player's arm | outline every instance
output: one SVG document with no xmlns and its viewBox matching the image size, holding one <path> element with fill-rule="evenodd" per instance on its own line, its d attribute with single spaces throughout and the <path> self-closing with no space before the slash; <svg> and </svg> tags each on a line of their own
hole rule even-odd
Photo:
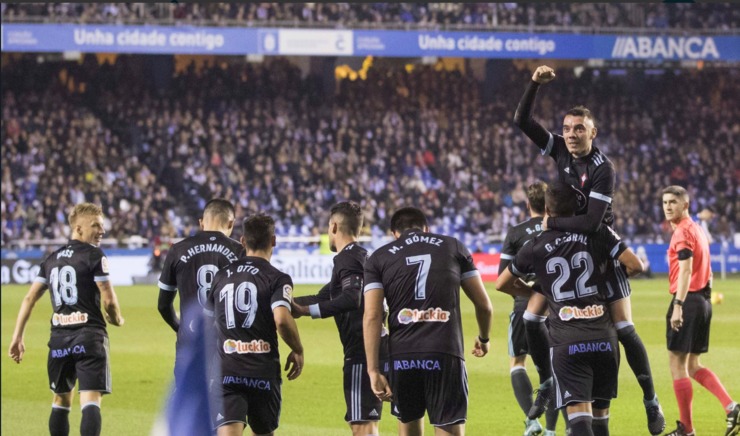
<svg viewBox="0 0 740 436">
<path fill-rule="evenodd" d="M 302 316 L 307 316 L 311 315 L 309 308 L 309 306 L 316 304 L 322 301 L 330 300 L 331 286 L 330 288 L 331 283 L 324 285 L 316 295 L 311 295 L 296 297 L 293 299 L 291 312 L 294 318 L 298 318 Z"/>
<path fill-rule="evenodd" d="M 310 306 L 309 307 L 310 314 L 313 319 L 331 317 L 358 309 L 361 304 L 363 281 L 363 275 L 362 271 L 355 271 L 343 269 L 338 274 L 342 288 L 341 289 L 341 294 L 335 298 L 328 300 L 324 300 Z"/>
<path fill-rule="evenodd" d="M 514 117 L 514 123 L 518 127 L 544 152 L 550 147 L 552 147 L 553 135 L 546 129 L 539 124 L 532 116 L 532 111 L 538 90 L 540 86 L 554 79 L 555 75 L 551 67 L 539 66 L 535 71 L 517 107 Z"/>
<path fill-rule="evenodd" d="M 158 301 L 158 311 L 166 323 L 176 332 L 178 333 L 180 321 L 176 313 L 174 306 L 174 301 L 176 297 L 176 292 L 163 289 L 160 289 Z"/>
<path fill-rule="evenodd" d="M 367 365 L 367 370 L 373 392 L 378 398 L 384 401 L 390 401 L 392 392 L 385 376 L 381 373 L 379 357 L 384 309 L 383 305 L 384 293 L 383 287 L 378 287 L 379 283 L 371 283 L 365 287 L 364 294 L 363 336 Z"/>
<path fill-rule="evenodd" d="M 25 351 L 24 338 L 25 330 L 33 309 L 36 303 L 44 293 L 48 287 L 44 282 L 34 281 L 31 285 L 28 292 L 23 300 L 18 314 L 14 331 L 9 349 L 9 356 L 17 363 L 21 362 Z"/>
<path fill-rule="evenodd" d="M 499 268 L 498 273 L 499 276 L 505 271 L 515 256 L 517 249 L 513 246 L 512 235 L 512 228 L 509 228 L 503 244 L 500 256 Z"/>
<path fill-rule="evenodd" d="M 678 263 L 679 269 L 677 279 L 677 288 L 674 301 L 680 301 L 681 304 L 674 304 L 671 319 L 671 325 L 674 331 L 678 331 L 682 326 L 683 322 L 682 303 L 684 302 L 688 294 L 690 285 L 690 281 L 693 270 L 693 252 L 689 249 L 683 249 L 678 252 Z"/>
<path fill-rule="evenodd" d="M 514 296 L 526 297 L 529 298 L 532 294 L 532 288 L 529 286 L 522 280 L 511 272 L 510 268 L 506 268 L 498 277 L 495 283 L 496 290 Z"/>
<path fill-rule="evenodd" d="M 607 201 L 595 198 L 592 196 L 588 202 L 587 211 L 585 214 L 565 217 L 546 217 L 543 221 L 543 229 L 554 229 L 568 232 L 589 234 L 595 232 L 599 227 L 603 221 L 609 203 L 611 199 Z"/>
<path fill-rule="evenodd" d="M 107 322 L 116 326 L 122 326 L 124 323 L 124 319 L 121 314 L 116 294 L 110 281 L 106 280 L 107 281 L 95 281 L 100 291 L 102 306 L 103 304 L 104 314 Z"/>
<path fill-rule="evenodd" d="M 489 342 L 490 338 L 490 332 L 492 321 L 492 312 L 493 310 L 491 301 L 486 291 L 482 280 L 479 274 L 475 274 L 462 280 L 461 283 L 462 288 L 466 295 L 472 302 L 475 308 L 476 319 L 479 330 L 472 353 L 477 357 L 483 357 L 488 353 L 490 346 Z"/>
<path fill-rule="evenodd" d="M 273 316 L 278 333 L 291 350 L 291 352 L 286 360 L 285 370 L 288 371 L 287 378 L 294 381 L 301 373 L 304 362 L 304 350 L 300 338 L 297 326 L 289 308 L 284 305 L 273 306 Z"/>
<path fill-rule="evenodd" d="M 618 259 L 621 264 L 626 268 L 626 272 L 629 277 L 633 276 L 641 273 L 645 271 L 645 267 L 643 263 L 629 247 L 619 255 Z"/>
</svg>

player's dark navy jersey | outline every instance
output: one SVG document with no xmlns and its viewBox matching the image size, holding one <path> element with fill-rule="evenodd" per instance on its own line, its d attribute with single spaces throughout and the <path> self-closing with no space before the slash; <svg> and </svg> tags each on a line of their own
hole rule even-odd
<svg viewBox="0 0 740 436">
<path fill-rule="evenodd" d="M 459 302 L 461 281 L 479 274 L 466 247 L 455 238 L 431 233 L 410 230 L 405 232 L 395 241 L 378 248 L 365 263 L 365 291 L 382 288 L 389 307 L 390 355 L 436 352 L 450 354 L 464 359 L 462 329 Z"/>
<path fill-rule="evenodd" d="M 192 313 L 185 309 L 197 301 L 201 307 L 205 307 L 206 294 L 212 283 L 214 276 L 218 270 L 234 262 L 243 255 L 244 250 L 240 243 L 228 237 L 219 231 L 201 231 L 196 234 L 181 241 L 172 246 L 166 257 L 158 284 L 160 289 L 175 292 L 179 290 L 180 296 L 180 312 L 184 317 L 186 313 Z M 190 320 L 183 319 L 181 325 L 189 328 L 178 330 L 178 336 L 189 330 Z"/>
<path fill-rule="evenodd" d="M 99 290 L 96 282 L 109 281 L 109 270 L 107 258 L 99 247 L 76 240 L 70 240 L 66 245 L 49 255 L 42 263 L 35 281 L 45 284 L 49 287 L 51 300 L 54 312 L 51 319 L 51 326 L 52 334 L 75 330 L 84 327 L 93 327 L 105 330 L 106 324 L 101 311 L 101 299 Z"/>
<path fill-rule="evenodd" d="M 599 213 L 579 220 L 574 220 L 570 218 L 551 218 L 548 222 L 548 227 L 568 231 L 583 232 L 590 227 L 596 229 L 600 223 L 612 226 L 614 221 L 612 206 L 616 178 L 613 164 L 595 145 L 587 156 L 579 158 L 573 157 L 568 150 L 563 136 L 550 132 L 533 119 L 531 115 L 532 108 L 538 87 L 537 83 L 531 82 L 520 102 L 515 119 L 516 123 L 527 136 L 542 150 L 542 154 L 551 156 L 557 163 L 559 180 L 570 185 L 577 191 L 579 208 L 575 215 L 585 215 L 588 209 L 588 203 L 594 200 L 604 203 L 597 209 Z"/>
<path fill-rule="evenodd" d="M 515 257 L 521 248 L 527 243 L 533 240 L 535 236 L 541 232 L 542 217 L 533 217 L 516 225 L 508 230 L 503 244 L 500 256 L 499 275 L 507 268 L 509 264 Z M 533 280 L 534 276 L 525 278 L 525 281 Z"/>
<path fill-rule="evenodd" d="M 596 234 L 588 235 L 551 230 L 543 232 L 530 243 L 526 244 L 520 251 L 509 267 L 513 274 L 520 277 L 533 273 L 537 276 L 541 293 L 548 299 L 551 342 L 553 346 L 594 339 L 600 339 L 616 335 L 608 310 L 606 300 L 606 279 L 604 273 L 608 262 L 619 257 L 627 247 L 608 226 L 601 226 Z"/>
<path fill-rule="evenodd" d="M 309 305 L 309 309 L 313 318 L 321 318 L 334 317 L 344 349 L 344 358 L 357 357 L 364 357 L 363 325 L 364 303 L 362 296 L 364 267 L 367 256 L 367 250 L 355 243 L 351 243 L 333 258 L 334 265 L 330 282 L 315 296 L 296 297 L 295 302 L 301 305 Z"/>
<path fill-rule="evenodd" d="M 212 286 L 208 292 L 207 309 L 212 310 L 217 330 L 217 343 L 223 376 L 267 378 L 280 378 L 280 367 L 276 326 L 272 310 L 284 305 L 289 311 L 292 297 L 292 279 L 286 274 L 279 271 L 266 260 L 258 257 L 247 256 L 222 269 L 215 275 Z"/>
</svg>

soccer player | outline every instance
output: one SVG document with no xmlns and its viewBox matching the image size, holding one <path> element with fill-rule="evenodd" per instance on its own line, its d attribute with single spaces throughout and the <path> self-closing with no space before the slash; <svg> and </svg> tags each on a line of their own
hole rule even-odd
<svg viewBox="0 0 740 436">
<path fill-rule="evenodd" d="M 515 397 L 526 416 L 532 406 L 532 386 L 525 365 L 528 349 L 523 318 L 529 298 L 519 296 L 514 298 L 514 303 L 510 318 L 508 334 L 508 350 L 510 358 L 510 375 Z M 508 230 L 500 255 L 499 276 L 504 271 L 522 247 L 542 231 L 541 224 L 545 206 L 545 191 L 547 186 L 544 182 L 538 181 L 527 187 L 527 208 L 531 218 Z M 558 416 L 558 410 L 549 407 L 546 411 L 546 425 L 545 436 L 553 436 Z M 542 427 L 538 420 L 528 418 L 525 422 L 525 436 L 540 434 Z M 533 276 L 526 281 L 535 280 Z M 546 381 L 547 376 L 541 383 Z"/>
<path fill-rule="evenodd" d="M 219 436 L 241 435 L 248 424 L 254 434 L 272 434 L 278 426 L 281 407 L 281 368 L 278 350 L 278 333 L 291 350 L 287 358 L 285 368 L 288 380 L 293 380 L 301 374 L 303 365 L 303 349 L 296 324 L 291 314 L 291 305 L 293 286 L 291 277 L 275 268 L 270 262 L 275 244 L 275 222 L 270 216 L 258 214 L 246 218 L 243 223 L 243 234 L 241 241 L 246 251 L 246 256 L 219 271 L 215 276 L 207 295 L 207 307 L 214 312 L 217 335 L 217 345 L 221 377 L 214 382 L 214 391 L 221 399 L 214 416 L 214 422 Z"/>
<path fill-rule="evenodd" d="M 608 423 L 610 400 L 616 397 L 619 365 L 619 350 L 614 327 L 609 314 L 605 295 L 606 281 L 601 268 L 610 259 L 617 259 L 625 264 L 628 272 L 633 275 L 642 271 L 642 264 L 608 226 L 602 226 L 598 232 L 590 235 L 553 230 L 544 231 L 521 249 L 509 266 L 497 279 L 496 289 L 518 295 L 531 295 L 525 318 L 544 318 L 545 311 L 549 310 L 551 346 L 550 351 L 557 408 L 567 407 L 572 436 L 589 435 L 604 436 L 609 434 Z M 546 214 L 555 217 L 573 216 L 578 206 L 575 191 L 566 183 L 556 182 L 548 186 L 546 196 Z M 535 273 L 539 286 L 535 293 L 517 277 L 523 278 Z"/>
<path fill-rule="evenodd" d="M 461 287 L 474 305 L 478 327 L 478 333 L 472 353 L 477 357 L 484 357 L 489 349 L 489 335 L 492 317 L 492 306 L 471 255 L 458 239 L 429 232 L 426 218 L 421 210 L 405 206 L 391 216 L 390 228 L 396 240 L 377 249 L 365 263 L 365 284 L 364 291 L 365 307 L 363 329 L 368 371 L 373 391 L 382 401 L 392 400 L 392 413 L 399 418 L 399 435 L 423 435 L 423 419 L 426 410 L 437 435 L 464 435 L 468 398 L 468 389 L 463 350 L 463 340 L 459 300 Z M 384 297 L 389 307 L 389 324 L 390 385 L 380 369 L 379 360 Z"/>
<path fill-rule="evenodd" d="M 79 433 L 84 436 L 101 434 L 102 424 L 100 409 L 102 395 L 111 393 L 111 383 L 109 361 L 109 344 L 105 321 L 118 327 L 124 324 L 115 292 L 109 280 L 109 265 L 106 257 L 99 246 L 105 232 L 102 209 L 98 206 L 90 203 L 82 203 L 75 206 L 69 216 L 71 235 L 68 243 L 48 256 L 41 265 L 39 271 L 21 305 L 9 350 L 10 357 L 19 364 L 25 352 L 24 338 L 25 328 L 35 305 L 47 288 L 51 288 L 51 302 L 54 312 L 51 319 L 51 335 L 47 365 L 50 387 L 53 393 L 52 411 L 49 420 L 49 431 L 52 436 L 65 436 L 69 434 L 69 414 L 73 400 L 75 383 L 78 379 L 82 415 Z M 101 313 L 101 299 L 104 311 Z"/>
<path fill-rule="evenodd" d="M 665 216 L 674 230 L 668 249 L 669 269 L 669 291 L 673 296 L 666 318 L 666 333 L 670 367 L 680 415 L 676 430 L 669 434 L 675 436 L 690 436 L 695 434 L 692 419 L 693 390 L 690 376 L 719 399 L 727 415 L 727 426 L 726 435 L 737 435 L 740 431 L 740 406 L 730 397 L 717 375 L 700 363 L 700 356 L 708 351 L 712 306 L 710 301 L 712 277 L 708 238 L 700 225 L 689 217 L 689 197 L 686 190 L 679 186 L 669 186 L 662 191 L 662 205 Z"/>
<path fill-rule="evenodd" d="M 225 199 L 217 198 L 209 201 L 204 208 L 203 216 L 199 221 L 201 230 L 196 234 L 181 241 L 172 246 L 166 257 L 158 285 L 160 289 L 158 304 L 158 309 L 163 319 L 177 334 L 175 367 L 177 367 L 178 358 L 182 343 L 188 339 L 187 335 L 192 332 L 190 319 L 183 319 L 184 328 L 180 328 L 181 322 L 175 312 L 174 300 L 179 290 L 180 296 L 180 313 L 184 317 L 194 313 L 187 309 L 192 305 L 197 304 L 204 308 L 206 304 L 206 294 L 210 287 L 215 273 L 220 269 L 236 261 L 243 253 L 243 247 L 236 241 L 230 238 L 235 220 L 235 212 L 233 204 Z"/>
<path fill-rule="evenodd" d="M 362 327 L 362 322 L 364 307 L 362 300 L 363 270 L 368 251 L 357 243 L 363 219 L 362 211 L 359 205 L 353 202 L 346 201 L 338 203 L 331 208 L 328 233 L 330 250 L 338 253 L 334 258 L 334 265 L 330 282 L 315 295 L 294 298 L 292 314 L 296 318 L 309 315 L 315 319 L 334 317 L 344 350 L 344 391 L 346 406 L 345 420 L 349 423 L 354 436 L 378 435 L 378 424 L 382 410 L 382 402 L 372 392 L 367 372 Z M 381 360 L 387 360 L 387 351 L 381 346 Z"/>
<path fill-rule="evenodd" d="M 542 155 L 550 155 L 557 163 L 559 180 L 572 186 L 578 194 L 578 209 L 575 217 L 543 217 L 542 227 L 585 234 L 595 233 L 603 223 L 608 226 L 613 225 L 612 199 L 615 182 L 615 172 L 612 162 L 592 143 L 597 134 L 595 118 L 589 109 L 579 105 L 565 113 L 562 135 L 551 133 L 532 118 L 532 109 L 539 87 L 555 79 L 555 72 L 551 67 L 541 66 L 536 69 L 515 113 L 514 122 L 542 151 Z M 630 299 L 631 289 L 625 273 L 617 261 L 607 265 L 607 285 L 609 312 L 615 325 L 618 337 L 624 348 L 627 360 L 643 391 L 643 400 L 646 410 L 649 432 L 654 435 L 660 434 L 665 428 L 665 419 L 655 391 L 647 352 L 632 322 Z M 532 343 L 546 342 L 543 325 L 536 335 L 534 329 L 527 329 L 531 356 L 538 367 L 545 367 L 547 357 L 542 355 L 542 348 Z M 545 409 L 551 387 L 551 380 L 541 385 L 529 418 L 540 416 Z"/>
</svg>

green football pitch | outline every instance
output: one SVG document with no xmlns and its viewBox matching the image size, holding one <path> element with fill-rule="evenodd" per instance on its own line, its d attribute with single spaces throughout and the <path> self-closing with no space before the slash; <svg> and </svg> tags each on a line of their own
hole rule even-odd
<svg viewBox="0 0 740 436">
<path fill-rule="evenodd" d="M 103 397 L 103 435 L 148 435 L 163 406 L 171 381 L 174 353 L 174 334 L 161 318 L 156 308 L 158 291 L 156 286 L 116 287 L 126 324 L 123 328 L 109 327 L 114 394 Z M 335 325 L 332 319 L 316 320 L 302 318 L 297 321 L 305 349 L 305 368 L 301 377 L 283 383 L 283 406 L 279 434 L 308 436 L 344 435 L 349 433 L 343 418 L 345 410 L 342 385 L 342 351 Z M 18 308 L 27 288 L 8 285 L 2 287 L 2 345 L 5 355 L 2 360 L 2 435 L 48 435 L 47 424 L 52 396 L 47 387 L 46 360 L 51 307 L 45 296 L 37 305 L 25 334 L 26 353 L 22 364 L 16 365 L 7 354 Z M 466 357 L 470 388 L 467 433 L 473 435 L 518 435 L 522 433 L 524 417 L 515 400 L 510 383 L 506 337 L 511 298 L 488 287 L 495 309 L 491 352 L 484 358 Z M 669 301 L 666 277 L 650 280 L 634 280 L 632 302 L 636 326 L 649 352 L 656 388 L 671 429 L 678 416 L 664 343 L 664 317 Z M 719 375 L 731 395 L 740 400 L 740 341 L 740 276 L 715 282 L 715 289 L 725 294 L 723 304 L 715 306 L 710 351 L 701 361 Z M 610 425 L 613 436 L 647 434 L 645 414 L 638 385 L 623 356 L 619 381 L 619 397 L 612 402 Z M 699 435 L 724 435 L 724 415 L 718 401 L 699 385 L 694 382 L 694 419 Z M 472 305 L 462 296 L 466 353 L 469 353 L 476 330 Z M 396 434 L 397 425 L 386 404 L 380 426 L 382 434 Z M 70 418 L 72 434 L 77 434 L 80 418 L 79 404 L 76 398 Z M 296 296 L 318 291 L 319 286 L 297 286 Z M 529 375 L 536 386 L 536 372 L 528 361 Z M 287 347 L 281 343 L 283 362 Z M 431 426 L 427 423 L 426 434 L 433 434 Z M 557 434 L 563 434 L 561 423 Z"/>
</svg>

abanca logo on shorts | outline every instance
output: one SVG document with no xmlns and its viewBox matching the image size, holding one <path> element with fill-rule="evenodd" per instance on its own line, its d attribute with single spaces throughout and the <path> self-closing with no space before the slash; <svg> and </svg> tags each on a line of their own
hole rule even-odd
<svg viewBox="0 0 740 436">
<path fill-rule="evenodd" d="M 223 344 L 223 349 L 226 354 L 239 353 L 237 354 L 260 353 L 269 353 L 271 349 L 270 344 L 262 340 L 255 340 L 248 342 L 243 342 L 240 340 L 226 339 Z"/>
<path fill-rule="evenodd" d="M 450 312 L 442 310 L 441 308 L 432 308 L 425 310 L 423 310 L 404 308 L 399 311 L 397 318 L 401 324 L 407 324 L 419 322 L 448 322 L 450 317 Z"/>
<path fill-rule="evenodd" d="M 592 305 L 584 308 L 581 308 L 569 306 L 565 306 L 560 309 L 559 314 L 560 319 L 564 321 L 568 321 L 572 319 L 591 319 L 598 318 L 604 315 L 605 311 L 603 305 Z"/>
</svg>

